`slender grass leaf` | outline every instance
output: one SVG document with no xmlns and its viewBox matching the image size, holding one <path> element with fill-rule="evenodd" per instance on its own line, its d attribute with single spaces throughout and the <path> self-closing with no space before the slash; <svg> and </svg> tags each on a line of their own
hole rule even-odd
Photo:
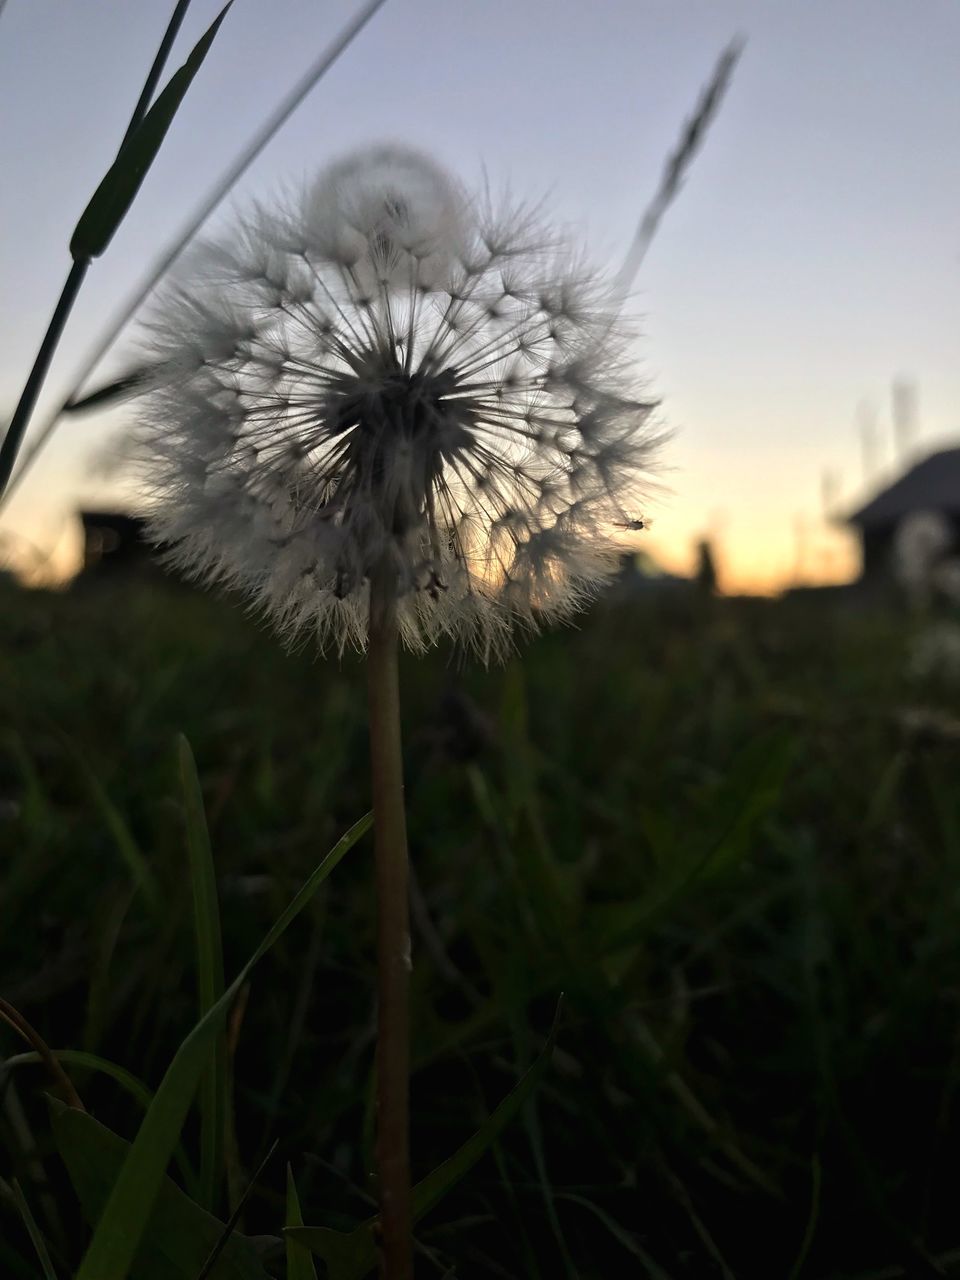
<svg viewBox="0 0 960 1280">
<path fill-rule="evenodd" d="M 78 261 L 98 256 L 103 253 L 133 201 L 160 147 L 184 96 L 207 54 L 233 0 L 229 0 L 194 48 L 183 66 L 176 71 L 125 143 L 79 219 L 70 242 L 70 254 Z"/>
<path fill-rule="evenodd" d="M 186 737 L 179 735 L 178 752 L 185 811 L 195 927 L 199 1013 L 202 1018 L 222 997 L 225 985 L 220 920 L 215 871 L 200 784 L 192 751 Z M 200 1087 L 201 1156 L 200 1203 L 211 1212 L 215 1212 L 224 1163 L 224 1142 L 227 1101 L 227 1073 L 225 1031 L 216 1034 L 210 1063 L 204 1071 Z"/>
<path fill-rule="evenodd" d="M 223 1229 L 220 1236 L 196 1277 L 196 1280 L 207 1280 L 216 1274 L 218 1264 L 224 1252 L 235 1233 L 248 1199 L 273 1156 L 280 1141 L 275 1140 L 245 1188 Z"/>
<path fill-rule="evenodd" d="M 100 1072 L 108 1076 L 144 1107 L 148 1106 L 153 1096 L 149 1088 L 135 1076 L 124 1068 L 94 1054 L 81 1050 L 50 1050 L 54 1058 L 64 1063 Z M 4 1059 L 4 1068 L 22 1065 L 40 1064 L 43 1060 L 40 1054 L 32 1050 Z"/>
<path fill-rule="evenodd" d="M 794 736 L 777 732 L 754 740 L 738 753 L 716 796 L 711 796 L 709 809 L 702 820 L 704 834 L 682 860 L 678 859 L 676 871 L 669 871 L 650 893 L 635 901 L 614 903 L 593 911 L 600 935 L 597 952 L 608 954 L 637 943 L 664 911 L 675 905 L 691 887 L 728 873 L 749 854 L 756 828 L 777 804 L 797 749 Z"/>
<path fill-rule="evenodd" d="M 352 846 L 363 836 L 373 821 L 369 813 L 351 827 L 312 873 L 217 1003 L 200 1020 L 180 1046 L 164 1076 L 112 1188 L 75 1280 L 125 1280 L 164 1180 L 165 1171 L 210 1054 L 211 1047 L 236 996 L 256 963 L 261 959 L 305 907 Z"/>
<path fill-rule="evenodd" d="M 707 845 L 693 867 L 694 878 L 701 879 L 725 872 L 745 856 L 757 825 L 776 805 L 797 750 L 795 736 L 789 732 L 777 731 L 757 737 L 739 751 L 726 772 L 722 786 L 707 817 Z"/>
<path fill-rule="evenodd" d="M 530 1068 L 475 1133 L 450 1157 L 413 1187 L 412 1200 L 413 1221 L 417 1221 L 433 1208 L 453 1186 L 461 1180 L 486 1152 L 517 1114 L 539 1083 L 549 1064 L 556 1036 L 558 1016 L 546 1043 Z M 322 1259 L 327 1267 L 328 1280 L 362 1280 L 377 1264 L 377 1253 L 374 1232 L 377 1220 L 374 1216 L 348 1233 L 320 1227 L 286 1227 L 285 1236 L 301 1243 Z"/>
<path fill-rule="evenodd" d="M 570 1251 L 555 1204 L 554 1191 L 548 1172 L 543 1142 L 542 1128 L 537 1113 L 537 1100 L 533 1099 L 524 1118 L 532 1153 L 545 1215 L 564 1273 L 568 1280 L 579 1280 L 578 1272 Z"/>
<path fill-rule="evenodd" d="M 55 822 L 53 811 L 38 772 L 20 735 L 11 730 L 0 732 L 0 747 L 6 747 L 19 776 L 19 828 L 23 836 L 4 858 L 2 903 L 5 915 L 18 910 L 17 904 L 27 900 L 32 890 L 42 882 L 45 871 L 43 859 L 36 856 L 36 852 L 46 847 L 49 834 Z M 14 665 L 0 660 L 0 686 L 15 687 Z M 11 927 L 9 919 L 4 921 L 8 935 Z"/>
<path fill-rule="evenodd" d="M 418 1183 L 413 1190 L 413 1216 L 416 1220 L 428 1213 L 473 1166 L 515 1117 L 536 1087 L 547 1070 L 556 1040 L 559 1017 L 559 1008 L 547 1041 L 530 1067 L 499 1105 L 457 1151 Z"/>
<path fill-rule="evenodd" d="M 309 1250 L 288 1234 L 286 1238 L 286 1280 L 317 1280 L 316 1270 Z M 286 1198 L 286 1211 L 285 1226 L 290 1227 L 304 1226 L 299 1199 L 293 1175 L 292 1169 L 288 1164 L 287 1169 Z"/>
<path fill-rule="evenodd" d="M 822 1185 L 822 1167 L 819 1154 L 815 1152 L 811 1159 L 811 1190 L 810 1207 L 804 1232 L 797 1257 L 789 1273 L 787 1280 L 798 1280 L 803 1270 L 815 1237 L 820 1216 Z"/>
<path fill-rule="evenodd" d="M 57 1278 L 44 1237 L 38 1226 L 20 1185 L 17 1179 L 13 1179 L 11 1185 L 11 1194 L 18 1208 L 28 1234 L 36 1252 L 42 1271 L 44 1280 L 57 1280 Z"/>
<path fill-rule="evenodd" d="M 377 1266 L 377 1250 L 374 1238 L 375 1219 L 370 1219 L 350 1232 L 346 1233 L 323 1227 L 293 1227 L 285 1229 L 284 1234 L 287 1239 L 292 1239 L 304 1245 L 324 1262 L 326 1280 L 362 1280 Z"/>
<path fill-rule="evenodd" d="M 116 401 L 132 397 L 147 380 L 150 372 L 146 369 L 140 369 L 113 381 L 86 395 L 68 400 L 62 407 L 62 414 L 78 414 L 93 410 L 111 407 Z"/>
<path fill-rule="evenodd" d="M 125 889 L 112 897 L 99 914 L 96 937 L 91 939 L 91 946 L 82 1047 L 89 1052 L 97 1052 L 105 1029 L 109 1022 L 116 995 L 117 975 L 114 965 L 124 924 L 137 895 L 135 889 Z"/>
<path fill-rule="evenodd" d="M 12 730 L 4 730 L 0 735 L 0 744 L 4 745 L 12 756 L 20 774 L 22 785 L 20 804 L 25 829 L 33 831 L 42 831 L 50 814 L 50 806 L 39 774 L 20 735 Z M 5 890 L 8 894 L 10 890 L 8 875 L 5 875 Z"/>
<path fill-rule="evenodd" d="M 146 1111 L 154 1096 L 152 1091 L 137 1077 L 121 1066 L 97 1055 L 83 1050 L 64 1049 L 51 1051 L 55 1059 L 66 1064 L 101 1073 L 112 1079 Z M 178 1145 L 174 1152 L 174 1158 L 189 1191 L 193 1194 L 199 1190 L 196 1175 L 182 1147 Z M 30 1051 L 4 1059 L 4 1067 L 8 1068 L 20 1065 L 38 1064 L 43 1061 L 38 1053 Z"/>
<path fill-rule="evenodd" d="M 631 1253 L 641 1261 L 652 1280 L 670 1280 L 669 1276 L 663 1271 L 640 1245 L 633 1235 L 629 1232 L 599 1205 L 587 1197 L 576 1193 L 557 1192 L 554 1198 L 580 1206 L 599 1220 L 614 1239 L 627 1251 Z"/>
<path fill-rule="evenodd" d="M 128 869 L 131 879 L 155 915 L 159 915 L 161 910 L 161 896 L 159 886 L 155 876 L 132 834 L 123 815 L 111 799 L 107 791 L 84 752 L 68 735 L 60 733 L 61 740 L 75 761 L 88 790 L 110 833 L 118 853 Z"/>
<path fill-rule="evenodd" d="M 170 1179 L 164 1176 L 138 1248 L 127 1273 L 134 1280 L 195 1280 L 205 1260 L 224 1235 L 225 1225 L 190 1198 Z M 88 1223 L 96 1224 L 130 1150 L 130 1144 L 89 1115 L 50 1099 L 51 1117 L 54 1139 Z M 214 1280 L 267 1280 L 267 1275 L 253 1245 L 234 1231 L 228 1239 L 209 1275 Z"/>
</svg>

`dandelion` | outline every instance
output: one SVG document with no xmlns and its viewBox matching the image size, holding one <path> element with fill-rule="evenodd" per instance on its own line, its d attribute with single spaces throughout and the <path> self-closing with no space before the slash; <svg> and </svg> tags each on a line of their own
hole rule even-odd
<svg viewBox="0 0 960 1280">
<path fill-rule="evenodd" d="M 147 338 L 149 363 L 158 370 L 146 395 L 134 442 L 152 498 L 152 531 L 179 566 L 202 579 L 241 589 L 289 637 L 317 636 L 322 644 L 367 648 L 378 927 L 377 1155 L 383 1275 L 398 1280 L 412 1276 L 408 1144 L 408 993 L 410 954 L 397 657 L 399 641 L 419 651 L 444 635 L 467 641 L 487 656 L 503 650 L 513 630 L 572 613 L 617 571 L 621 531 L 642 528 L 658 434 L 631 364 L 629 331 L 619 319 L 621 293 L 527 208 L 471 200 L 439 166 L 416 151 L 391 145 L 361 152 L 332 165 L 283 213 L 258 210 L 229 237 L 202 247 L 155 307 Z"/>
<path fill-rule="evenodd" d="M 633 526 L 648 490 L 657 434 L 629 358 L 629 339 L 608 284 L 524 209 L 497 209 L 487 197 L 478 213 L 438 165 L 416 152 L 395 146 L 364 151 L 327 168 L 293 210 L 278 216 L 260 211 L 228 239 L 202 247 L 154 311 L 147 353 L 164 372 L 147 398 L 137 440 L 153 502 L 153 529 L 180 567 L 205 580 L 239 588 L 291 638 L 312 633 L 339 649 L 367 644 L 371 583 L 378 574 L 396 600 L 402 640 L 417 651 L 444 635 L 463 639 L 487 655 L 503 650 L 513 629 L 571 614 L 616 570 L 620 529 Z"/>
</svg>

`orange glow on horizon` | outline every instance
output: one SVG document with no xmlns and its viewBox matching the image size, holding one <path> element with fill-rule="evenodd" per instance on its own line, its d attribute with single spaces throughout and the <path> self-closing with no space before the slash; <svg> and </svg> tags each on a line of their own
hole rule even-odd
<svg viewBox="0 0 960 1280">
<path fill-rule="evenodd" d="M 855 580 L 859 572 L 859 552 L 854 539 L 843 531 L 824 528 L 799 558 L 787 535 L 765 537 L 760 547 L 744 545 L 745 539 L 724 535 L 712 539 L 720 594 L 773 597 L 795 586 L 820 586 L 844 584 Z M 56 588 L 65 586 L 79 573 L 83 557 L 82 530 L 79 519 L 73 516 L 52 537 L 40 528 L 31 540 L 25 533 L 10 538 L 2 548 L 4 566 L 26 586 Z M 663 571 L 689 578 L 696 573 L 698 539 L 675 537 L 668 539 L 644 532 L 625 540 L 625 550 L 646 554 Z"/>
</svg>

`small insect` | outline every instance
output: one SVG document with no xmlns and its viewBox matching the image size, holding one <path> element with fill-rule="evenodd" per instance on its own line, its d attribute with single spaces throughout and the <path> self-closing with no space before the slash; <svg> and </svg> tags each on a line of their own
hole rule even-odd
<svg viewBox="0 0 960 1280">
<path fill-rule="evenodd" d="M 646 530 L 652 527 L 652 520 L 648 517 L 641 517 L 636 519 L 624 522 L 615 522 L 615 527 L 623 530 L 638 531 Z"/>
</svg>

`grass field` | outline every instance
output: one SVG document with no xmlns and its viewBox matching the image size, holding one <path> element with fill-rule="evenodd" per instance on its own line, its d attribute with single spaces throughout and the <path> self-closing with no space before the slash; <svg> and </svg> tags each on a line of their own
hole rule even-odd
<svg viewBox="0 0 960 1280">
<path fill-rule="evenodd" d="M 406 770 L 415 878 L 414 1159 L 417 1178 L 455 1151 L 511 1089 L 542 1048 L 564 992 L 556 1049 L 532 1100 L 468 1174 L 419 1224 L 418 1275 L 460 1277 L 806 1280 L 960 1274 L 957 1207 L 960 1061 L 960 692 L 909 678 L 906 655 L 920 622 L 809 601 L 726 601 L 677 596 L 600 605 L 578 626 L 532 640 L 508 666 L 488 671 L 443 652 L 403 663 Z M 362 663 L 285 654 L 262 627 L 225 602 L 146 579 L 43 595 L 5 585 L 0 596 L 0 844 L 3 852 L 0 990 L 52 1047 L 100 1055 L 153 1089 L 197 1016 L 196 946 L 175 735 L 185 733 L 197 761 L 216 866 L 226 974 L 232 976 L 321 856 L 369 806 Z M 279 1237 L 284 1220 L 285 1164 L 292 1164 L 306 1223 L 346 1228 L 371 1214 L 371 1070 L 374 1021 L 371 850 L 366 836 L 262 963 L 232 1010 L 229 1033 L 230 1108 L 219 1216 L 224 1217 L 276 1139 L 279 1143 L 241 1210 L 245 1235 Z M 0 1127 L 4 1186 L 16 1176 L 61 1278 L 72 1274 L 90 1234 L 52 1142 L 44 1070 L 24 1063 L 4 1071 Z M 74 1063 L 65 1067 L 89 1111 L 125 1139 L 133 1138 L 143 1109 L 114 1076 Z M 9 1193 L 0 1201 L 0 1274 L 13 1277 L 43 1274 Z M 190 1186 L 199 1166 L 197 1116 L 190 1116 L 174 1177 Z M 264 1242 L 267 1274 L 284 1275 L 284 1259 Z M 5 1057 L 26 1047 L 0 1026 Z M 174 1276 L 146 1260 L 133 1275 Z"/>
</svg>

